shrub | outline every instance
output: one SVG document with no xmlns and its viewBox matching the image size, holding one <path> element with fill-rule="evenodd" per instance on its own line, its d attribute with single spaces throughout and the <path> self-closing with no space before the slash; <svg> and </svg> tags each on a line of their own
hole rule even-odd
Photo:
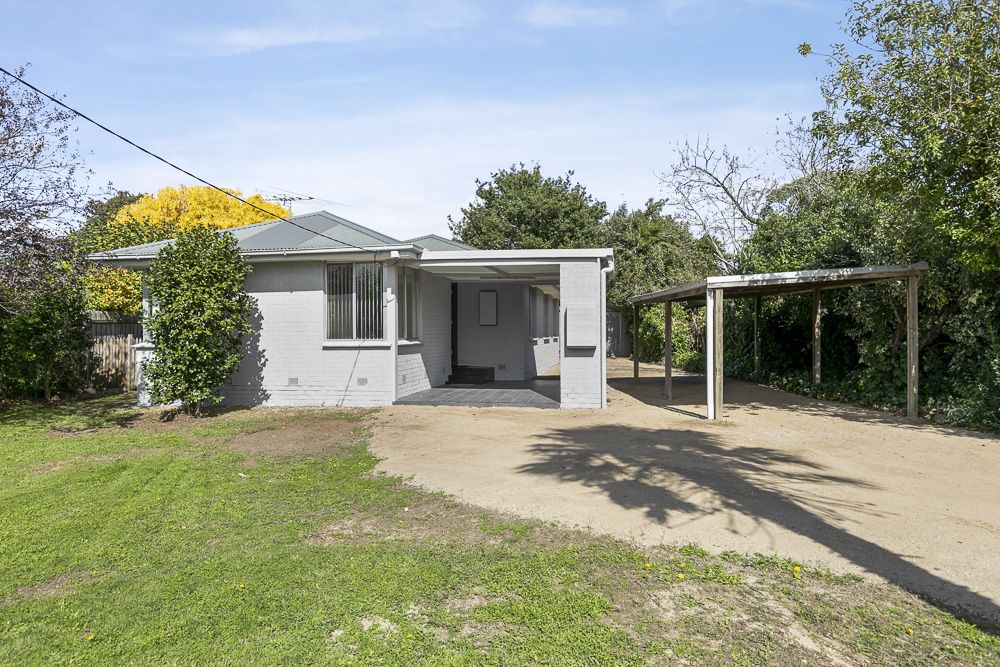
<svg viewBox="0 0 1000 667">
<path fill-rule="evenodd" d="M 48 284 L 21 297 L 18 308 L 12 314 L 0 309 L 0 396 L 8 398 L 41 396 L 50 401 L 57 392 L 79 390 L 86 382 L 87 355 L 91 342 L 83 289 L 75 279 L 59 276 Z"/>
<path fill-rule="evenodd" d="M 159 403 L 179 401 L 188 412 L 198 415 L 203 403 L 216 403 L 222 399 L 219 388 L 239 367 L 243 354 L 243 337 L 252 333 L 252 327 L 248 320 L 255 310 L 255 300 L 245 292 L 245 280 L 252 268 L 241 259 L 235 238 L 229 233 L 214 233 L 204 228 L 193 228 L 180 234 L 173 244 L 162 249 L 146 275 L 149 296 L 155 305 L 153 314 L 143 322 L 156 347 L 153 357 L 144 364 L 144 371 L 149 382 L 152 400 Z"/>
</svg>

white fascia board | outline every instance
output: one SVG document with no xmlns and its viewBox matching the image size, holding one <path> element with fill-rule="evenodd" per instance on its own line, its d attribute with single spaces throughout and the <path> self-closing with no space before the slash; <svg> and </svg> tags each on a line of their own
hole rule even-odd
<svg viewBox="0 0 1000 667">
<path fill-rule="evenodd" d="M 533 260 L 537 263 L 549 263 L 568 260 L 609 259 L 613 257 L 613 250 L 609 248 L 592 248 L 588 249 L 528 249 L 494 250 L 445 251 L 424 250 L 420 257 L 421 262 L 469 262 L 492 263 L 502 261 Z"/>
<path fill-rule="evenodd" d="M 373 254 L 377 260 L 395 259 L 394 252 L 399 259 L 415 259 L 419 257 L 419 250 L 412 244 L 387 246 L 375 246 L 364 249 L 353 248 L 325 249 L 298 249 L 241 252 L 241 256 L 250 263 L 263 262 L 298 261 L 315 261 L 334 259 L 342 261 L 363 260 L 371 261 Z M 100 265 L 124 268 L 144 269 L 155 259 L 157 255 L 117 255 L 106 253 L 97 253 L 86 256 L 87 260 Z"/>
</svg>

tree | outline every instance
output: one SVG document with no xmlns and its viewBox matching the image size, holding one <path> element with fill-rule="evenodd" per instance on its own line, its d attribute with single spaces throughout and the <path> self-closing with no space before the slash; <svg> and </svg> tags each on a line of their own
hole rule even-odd
<svg viewBox="0 0 1000 667">
<path fill-rule="evenodd" d="M 890 225 L 908 219 L 919 224 L 920 235 L 942 234 L 954 241 L 963 261 L 979 271 L 1000 272 L 1000 97 L 1000 8 L 994 0 L 861 0 L 854 2 L 848 14 L 847 31 L 855 46 L 835 45 L 829 59 L 831 71 L 821 85 L 827 108 L 815 115 L 817 130 L 836 146 L 842 167 L 862 170 L 870 188 L 893 196 L 885 198 Z M 803 56 L 812 53 L 810 44 L 799 46 Z"/>
<path fill-rule="evenodd" d="M 85 254 L 114 249 L 140 243 L 162 240 L 158 229 L 115 224 L 117 214 L 120 209 L 141 199 L 142 195 L 119 190 L 106 199 L 91 199 L 84 208 L 85 220 L 82 226 L 70 234 L 70 239 L 77 253 Z M 141 274 L 124 268 L 90 266 L 85 269 L 84 283 L 86 290 L 88 309 L 138 314 L 141 309 Z"/>
<path fill-rule="evenodd" d="M 90 345 L 90 323 L 84 309 L 84 293 L 81 285 L 71 280 L 73 274 L 54 274 L 48 284 L 35 285 L 30 294 L 23 294 L 18 312 L 0 316 L 0 397 L 41 396 L 47 401 L 51 400 L 56 392 L 76 389 L 86 382 L 87 355 Z"/>
<path fill-rule="evenodd" d="M 696 239 L 688 227 L 663 211 L 665 201 L 649 199 L 644 208 L 631 211 L 623 204 L 609 217 L 605 226 L 604 244 L 611 247 L 615 254 L 615 273 L 608 290 L 608 302 L 625 314 L 627 320 L 631 321 L 633 308 L 627 299 L 636 294 L 650 292 L 702 278 L 717 271 L 713 245 L 704 239 Z M 641 357 L 643 361 L 659 361 L 663 354 L 664 321 L 662 308 L 642 308 L 639 331 L 642 352 Z M 674 310 L 674 346 L 676 355 L 681 358 L 691 350 L 687 329 L 691 319 L 685 310 L 678 308 Z"/>
<path fill-rule="evenodd" d="M 766 213 L 769 195 L 778 184 L 777 180 L 756 171 L 754 162 L 730 151 L 725 146 L 716 150 L 706 141 L 697 140 L 694 144 L 687 141 L 677 147 L 677 160 L 668 172 L 661 174 L 660 181 L 671 194 L 668 201 L 690 227 L 699 230 L 703 239 L 713 247 L 717 263 L 728 273 L 742 273 L 748 258 L 746 244 L 755 228 Z"/>
<path fill-rule="evenodd" d="M 171 238 L 181 232 L 195 228 L 226 229 L 290 216 L 290 211 L 275 203 L 266 201 L 257 193 L 245 199 L 256 207 L 249 206 L 218 190 L 205 186 L 162 187 L 155 195 L 144 195 L 134 202 L 121 207 L 107 228 L 115 242 L 132 241 L 126 245 L 146 242 L 150 235 L 158 236 L 155 240 Z M 226 189 L 231 193 L 241 197 L 240 190 Z"/>
<path fill-rule="evenodd" d="M 602 222 L 607 214 L 606 204 L 593 198 L 581 184 L 572 181 L 573 172 L 554 178 L 543 176 L 539 165 L 528 168 L 523 163 L 492 173 L 489 181 L 476 180 L 476 198 L 462 210 L 462 218 L 456 222 L 449 216 L 449 226 L 453 235 L 463 242 L 482 249 L 554 248 L 592 247 L 600 240 Z"/>
<path fill-rule="evenodd" d="M 696 239 L 688 227 L 663 211 L 665 204 L 663 200 L 649 199 L 643 209 L 630 210 L 623 204 L 610 215 L 605 226 L 603 244 L 614 249 L 616 269 L 607 300 L 618 309 L 627 310 L 629 306 L 628 298 L 636 294 L 649 292 L 703 278 L 717 270 L 712 245 L 701 239 Z"/>
<path fill-rule="evenodd" d="M 140 200 L 145 195 L 119 190 L 104 199 L 90 199 L 84 207 L 85 220 L 81 226 L 69 235 L 77 252 L 89 253 L 112 249 L 147 242 L 142 235 L 142 230 L 130 225 L 117 226 L 115 223 L 119 210 Z M 156 238 L 149 240 L 163 240 Z M 133 233 L 137 236 L 128 236 Z"/>
<path fill-rule="evenodd" d="M 84 166 L 80 155 L 70 147 L 75 128 L 72 123 L 73 116 L 10 78 L 0 75 L 0 312 L 13 313 L 30 306 L 29 299 L 41 286 L 50 287 L 63 279 L 72 283 L 73 277 L 67 268 L 72 259 L 64 234 L 81 203 L 84 191 L 78 180 Z M 20 76 L 25 72 L 23 66 L 15 72 Z"/>
<path fill-rule="evenodd" d="M 188 412 L 198 415 L 203 404 L 221 401 L 220 387 L 239 367 L 243 354 L 243 338 L 253 332 L 249 319 L 255 311 L 255 300 L 245 291 L 245 281 L 252 268 L 241 258 L 235 237 L 228 233 L 211 231 L 205 226 L 191 226 L 180 233 L 174 243 L 162 249 L 146 275 L 149 296 L 155 305 L 153 313 L 143 322 L 156 347 L 153 357 L 144 367 L 153 400 L 161 404 L 179 401 Z"/>
<path fill-rule="evenodd" d="M 247 200 L 265 210 L 258 210 L 208 186 L 163 188 L 154 195 L 137 195 L 121 191 L 106 200 L 91 200 L 86 207 L 88 218 L 74 236 L 75 245 L 81 252 L 92 253 L 173 238 L 184 231 L 196 228 L 224 229 L 271 220 L 290 215 L 288 210 L 275 203 L 264 201 L 260 195 L 253 195 Z M 138 273 L 127 269 L 106 267 L 92 267 L 87 271 L 86 282 L 89 306 L 93 309 L 138 313 L 141 307 L 141 281 Z M 242 194 L 237 190 L 227 190 L 238 196 Z"/>
</svg>

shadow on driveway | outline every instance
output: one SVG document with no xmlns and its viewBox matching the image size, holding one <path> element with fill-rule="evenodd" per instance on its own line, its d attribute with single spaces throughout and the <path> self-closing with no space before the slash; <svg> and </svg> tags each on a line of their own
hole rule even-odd
<svg viewBox="0 0 1000 667">
<path fill-rule="evenodd" d="M 830 474 L 817 464 L 776 449 L 749 446 L 727 447 L 710 434 L 684 429 L 657 429 L 615 425 L 593 425 L 553 429 L 544 433 L 545 442 L 530 446 L 538 461 L 519 466 L 519 473 L 577 482 L 603 493 L 614 503 L 626 509 L 639 509 L 657 523 L 665 523 L 672 512 L 709 514 L 730 511 L 768 521 L 817 542 L 859 566 L 929 600 L 966 619 L 996 627 L 1000 626 L 1000 609 L 992 601 L 971 590 L 924 569 L 881 546 L 844 530 L 833 522 L 845 519 L 845 511 L 879 516 L 876 506 L 834 499 L 796 488 L 805 485 L 852 485 L 873 490 L 875 486 L 856 479 Z M 712 510 L 689 502 L 682 497 L 696 487 L 714 492 L 720 500 Z"/>
</svg>

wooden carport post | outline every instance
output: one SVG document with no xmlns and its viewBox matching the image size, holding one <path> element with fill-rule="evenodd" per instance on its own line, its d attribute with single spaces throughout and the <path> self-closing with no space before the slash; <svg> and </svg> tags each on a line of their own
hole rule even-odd
<svg viewBox="0 0 1000 667">
<path fill-rule="evenodd" d="M 664 301 L 664 343 L 665 397 L 668 401 L 672 399 L 672 301 Z"/>
<path fill-rule="evenodd" d="M 812 384 L 817 387 L 821 381 L 821 293 L 819 289 L 813 289 L 812 295 Z"/>
<path fill-rule="evenodd" d="M 633 306 L 633 378 L 636 383 L 639 379 L 639 357 L 641 350 L 641 344 L 639 336 L 639 326 L 640 304 L 636 303 Z"/>
<path fill-rule="evenodd" d="M 754 300 L 754 323 L 753 327 L 754 337 L 754 368 L 757 373 L 761 370 L 761 338 L 760 327 L 761 305 L 761 297 L 757 296 Z"/>
<path fill-rule="evenodd" d="M 721 417 L 723 400 L 723 290 L 718 288 L 706 290 L 706 374 L 707 396 L 707 418 L 712 421 Z"/>
<path fill-rule="evenodd" d="M 907 325 L 907 416 L 910 421 L 917 421 L 919 416 L 919 341 L 918 318 L 918 277 L 910 274 L 907 278 L 907 305 L 906 309 Z"/>
</svg>

